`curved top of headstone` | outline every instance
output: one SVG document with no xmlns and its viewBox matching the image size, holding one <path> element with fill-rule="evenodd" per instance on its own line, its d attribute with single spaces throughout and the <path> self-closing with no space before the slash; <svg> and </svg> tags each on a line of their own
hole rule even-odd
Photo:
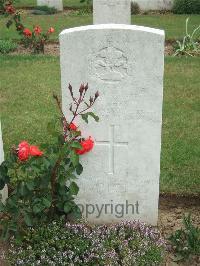
<svg viewBox="0 0 200 266">
<path fill-rule="evenodd" d="M 150 33 L 159 35 L 164 36 L 165 34 L 164 30 L 157 29 L 148 27 L 134 25 L 116 24 L 100 24 L 96 25 L 92 25 L 77 27 L 66 29 L 62 31 L 59 35 L 61 37 L 66 34 L 83 31 L 92 30 L 100 30 L 104 29 L 113 30 L 115 29 L 120 30 L 128 30 L 142 32 Z"/>
</svg>

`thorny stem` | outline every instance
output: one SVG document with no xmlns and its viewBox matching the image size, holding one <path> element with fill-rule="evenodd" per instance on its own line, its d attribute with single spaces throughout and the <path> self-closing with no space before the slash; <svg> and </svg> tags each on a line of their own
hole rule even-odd
<svg viewBox="0 0 200 266">
<path fill-rule="evenodd" d="M 78 113 L 76 114 L 79 115 L 83 113 L 89 109 L 94 105 L 95 101 L 92 103 L 92 104 L 85 109 L 81 111 Z"/>
<path fill-rule="evenodd" d="M 79 91 L 80 94 L 78 99 L 75 98 L 73 92 L 71 84 L 70 83 L 68 89 L 69 87 L 70 94 L 72 98 L 74 104 L 76 107 L 74 112 L 72 109 L 72 103 L 70 111 L 73 113 L 73 116 L 70 123 L 68 123 L 64 114 L 62 110 L 61 103 L 59 99 L 56 95 L 53 95 L 56 101 L 60 111 L 62 115 L 63 121 L 63 127 L 65 135 L 65 139 L 68 135 L 66 133 L 67 128 L 69 130 L 70 130 L 70 126 L 73 122 L 77 116 L 82 114 L 92 107 L 94 104 L 99 95 L 98 90 L 95 94 L 95 96 L 94 98 L 90 97 L 90 104 L 88 104 L 85 102 L 84 101 L 88 88 L 88 84 L 87 83 L 84 87 L 84 84 L 81 84 Z M 87 105 L 87 108 L 86 108 L 81 111 L 79 111 L 79 109 L 80 105 L 84 102 Z"/>
</svg>

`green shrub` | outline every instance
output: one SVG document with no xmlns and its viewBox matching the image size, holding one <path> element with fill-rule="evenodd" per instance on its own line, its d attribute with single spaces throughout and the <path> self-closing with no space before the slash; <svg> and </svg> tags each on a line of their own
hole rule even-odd
<svg viewBox="0 0 200 266">
<path fill-rule="evenodd" d="M 39 223 L 52 221 L 58 216 L 70 214 L 75 217 L 81 217 L 81 211 L 75 202 L 75 198 L 78 193 L 79 188 L 76 182 L 77 177 L 82 173 L 83 168 L 79 161 L 80 156 L 92 150 L 94 143 L 90 136 L 87 140 L 84 138 L 78 128 L 73 122 L 77 117 L 81 117 L 87 123 L 90 116 L 97 121 L 100 119 L 92 112 L 87 112 L 95 103 L 100 94 L 97 91 L 93 97 L 86 100 L 86 94 L 88 90 L 88 85 L 81 84 L 76 99 L 71 85 L 69 85 L 69 93 L 72 99 L 72 104 L 70 105 L 71 119 L 67 120 L 62 111 L 61 103 L 58 97 L 54 95 L 57 104 L 60 111 L 60 118 L 56 117 L 53 121 L 49 123 L 47 128 L 48 132 L 55 139 L 53 144 L 48 143 L 42 147 L 42 151 L 36 145 L 30 145 L 27 141 L 23 141 L 16 147 L 12 146 L 10 154 L 7 158 L 0 166 L 0 191 L 7 185 L 9 190 L 9 194 L 4 204 L 0 201 L 0 226 L 1 238 L 6 240 L 14 234 L 19 240 L 26 231 L 27 227 L 37 227 Z M 58 121 L 60 125 L 60 130 L 58 131 L 56 125 Z"/>
<path fill-rule="evenodd" d="M 178 14 L 200 14 L 200 0 L 174 0 L 173 9 L 173 13 Z"/>
<path fill-rule="evenodd" d="M 200 30 L 200 25 L 194 29 L 192 33 L 189 33 L 188 28 L 189 18 L 187 18 L 186 21 L 186 26 L 185 35 L 182 42 L 178 40 L 177 39 L 176 44 L 174 47 L 175 51 L 174 56 L 181 55 L 197 56 L 200 55 L 200 45 L 198 41 L 197 41 L 199 36 Z"/>
<path fill-rule="evenodd" d="M 17 49 L 17 44 L 10 40 L 0 40 L 0 53 L 2 54 L 6 54 L 13 51 Z"/>
<path fill-rule="evenodd" d="M 140 12 L 140 8 L 138 3 L 136 2 L 131 2 L 131 13 L 132 15 L 137 14 L 141 13 Z"/>
<path fill-rule="evenodd" d="M 89 266 L 100 265 L 98 266 L 108 265 L 112 266 L 117 265 L 157 266 L 161 264 L 163 257 L 165 248 L 165 244 L 159 233 L 153 229 L 138 221 L 123 222 L 119 224 L 114 224 L 110 226 L 103 225 L 92 227 L 84 223 L 76 224 L 64 224 L 64 220 L 59 222 L 53 222 L 46 225 L 38 225 L 37 229 L 29 229 L 28 235 L 23 239 L 22 243 L 17 244 L 12 239 L 11 248 L 8 255 L 9 261 L 11 265 L 55 265 L 59 266 L 64 265 L 72 265 Z"/>
<path fill-rule="evenodd" d="M 37 6 L 34 8 L 34 12 L 33 10 L 32 13 L 37 14 L 38 11 L 40 12 L 38 14 L 41 15 L 39 14 L 41 11 L 44 15 L 45 14 L 49 15 L 54 14 L 58 12 L 56 8 L 52 7 L 44 6 Z"/>
<path fill-rule="evenodd" d="M 170 236 L 170 240 L 174 250 L 179 260 L 185 260 L 189 258 L 189 257 L 193 255 L 200 256 L 200 228 L 196 227 L 192 224 L 191 215 L 189 214 L 188 216 L 184 216 L 183 221 L 184 228 L 176 231 L 175 233 Z"/>
</svg>

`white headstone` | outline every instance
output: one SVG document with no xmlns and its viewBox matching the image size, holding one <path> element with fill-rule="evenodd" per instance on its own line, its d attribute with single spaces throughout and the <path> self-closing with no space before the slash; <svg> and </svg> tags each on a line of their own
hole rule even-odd
<svg viewBox="0 0 200 266">
<path fill-rule="evenodd" d="M 0 166 L 1 164 L 4 160 L 4 156 L 3 143 L 2 136 L 1 125 L 1 121 L 0 124 Z M 6 202 L 5 201 L 8 196 L 8 190 L 6 185 L 3 190 L 0 191 L 0 193 L 2 196 L 2 202 Z"/>
<path fill-rule="evenodd" d="M 172 9 L 174 0 L 135 0 L 131 1 L 134 2 L 138 3 L 139 6 L 141 10 L 145 11 L 152 10 L 170 10 Z"/>
<path fill-rule="evenodd" d="M 109 23 L 118 24 L 131 24 L 131 0 L 93 0 L 93 24 L 111 24 Z"/>
<path fill-rule="evenodd" d="M 58 11 L 62 11 L 63 9 L 63 1 L 61 0 L 37 0 L 37 5 L 40 6 L 47 6 L 56 8 Z"/>
<path fill-rule="evenodd" d="M 99 90 L 100 96 L 94 108 L 94 112 L 101 118 L 99 123 L 91 121 L 88 125 L 81 121 L 75 121 L 80 127 L 84 136 L 92 136 L 95 141 L 95 146 L 93 151 L 81 157 L 85 169 L 79 180 L 80 190 L 77 201 L 86 218 L 91 222 L 100 223 L 109 223 L 127 219 L 140 219 L 152 224 L 157 224 L 158 209 L 160 162 L 162 115 L 163 85 L 164 57 L 164 32 L 160 30 L 138 26 L 110 24 L 102 24 L 63 30 L 60 35 L 61 63 L 62 97 L 64 113 L 69 117 L 69 93 L 66 88 L 69 82 L 78 90 L 81 83 L 88 82 L 92 94 Z"/>
</svg>

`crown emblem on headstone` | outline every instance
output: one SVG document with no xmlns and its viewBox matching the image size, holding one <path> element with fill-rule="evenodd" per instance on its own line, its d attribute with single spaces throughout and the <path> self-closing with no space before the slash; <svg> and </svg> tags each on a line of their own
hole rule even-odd
<svg viewBox="0 0 200 266">
<path fill-rule="evenodd" d="M 91 63 L 92 65 L 93 70 L 92 72 L 100 79 L 104 81 L 111 82 L 118 82 L 122 80 L 127 76 L 128 72 L 128 59 L 123 51 L 115 47 L 111 46 L 107 46 L 107 47 L 102 48 L 94 55 Z"/>
</svg>

